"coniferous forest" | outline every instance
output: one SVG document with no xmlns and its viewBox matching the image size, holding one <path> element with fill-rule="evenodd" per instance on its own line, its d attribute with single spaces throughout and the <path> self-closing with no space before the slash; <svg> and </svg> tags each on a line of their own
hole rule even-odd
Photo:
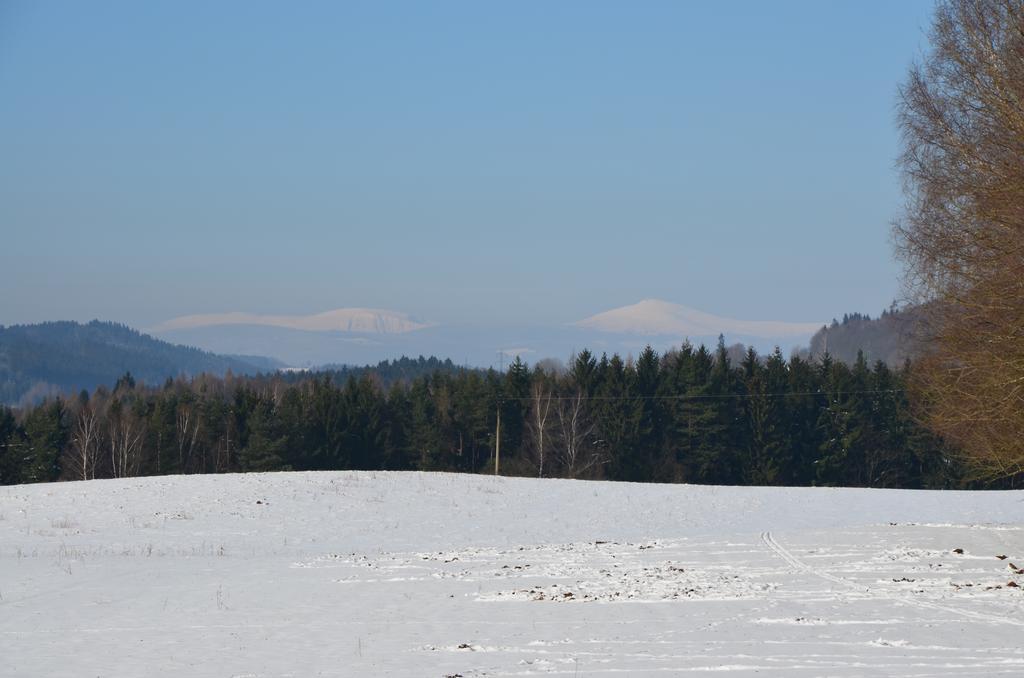
<svg viewBox="0 0 1024 678">
<path fill-rule="evenodd" d="M 974 486 L 954 451 L 917 424 L 903 388 L 911 365 L 898 370 L 859 358 L 852 366 L 830 359 L 784 358 L 778 350 L 765 357 L 750 349 L 741 360 L 731 360 L 723 341 L 715 350 L 687 345 L 662 355 L 647 347 L 636 359 L 578 353 L 566 368 L 556 370 L 515 361 L 506 371 L 464 369 L 433 359 L 398 361 L 359 371 L 172 379 L 159 386 L 142 385 L 126 374 L 115 386 L 46 401 L 20 410 L 0 408 L 0 484 L 148 475 L 295 470 L 380 469 L 494 473 L 497 459 L 500 474 L 646 482 L 942 488 Z"/>
</svg>

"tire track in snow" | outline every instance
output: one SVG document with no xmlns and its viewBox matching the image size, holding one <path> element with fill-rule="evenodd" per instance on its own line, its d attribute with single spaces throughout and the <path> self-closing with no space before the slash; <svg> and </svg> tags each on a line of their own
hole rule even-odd
<svg viewBox="0 0 1024 678">
<path fill-rule="evenodd" d="M 761 541 L 772 551 L 796 570 L 800 571 L 841 586 L 850 590 L 866 593 L 873 597 L 899 601 L 922 608 L 945 612 L 954 615 L 992 623 L 1001 623 L 1024 627 L 1024 621 L 1017 618 L 981 612 L 970 611 L 905 596 L 889 594 L 881 594 L 876 590 L 866 586 L 862 586 L 809 565 L 774 539 L 770 531 L 761 532 Z"/>
<path fill-rule="evenodd" d="M 776 541 L 769 531 L 761 532 L 761 540 L 766 546 L 795 569 L 853 590 L 863 590 L 849 581 L 812 567 L 808 565 L 801 560 Z M 865 592 L 870 593 L 870 589 L 863 589 Z"/>
</svg>

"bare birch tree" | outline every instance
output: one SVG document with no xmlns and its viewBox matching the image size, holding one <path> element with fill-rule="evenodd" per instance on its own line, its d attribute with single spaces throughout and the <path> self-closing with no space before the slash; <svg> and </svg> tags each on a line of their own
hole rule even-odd
<svg viewBox="0 0 1024 678">
<path fill-rule="evenodd" d="M 906 265 L 908 285 L 929 312 L 924 341 L 929 353 L 918 364 L 914 384 L 927 423 L 940 434 L 960 445 L 983 475 L 992 478 L 1024 474 L 1024 102 L 1024 0 L 942 0 L 937 8 L 931 32 L 932 48 L 923 63 L 913 68 L 901 92 L 900 117 L 904 146 L 901 162 L 907 199 L 906 211 L 895 227 L 897 250 Z"/>
<path fill-rule="evenodd" d="M 141 447 L 144 431 L 144 424 L 126 407 L 119 407 L 109 419 L 109 437 L 113 477 L 118 478 L 131 477 L 137 475 L 141 460 Z"/>
<path fill-rule="evenodd" d="M 559 456 L 568 478 L 575 478 L 583 476 L 596 467 L 606 462 L 600 441 L 596 440 L 597 423 L 590 415 L 587 409 L 587 399 L 582 390 L 577 390 L 573 395 L 558 401 L 557 413 L 559 437 Z"/>
<path fill-rule="evenodd" d="M 64 465 L 71 477 L 77 480 L 88 480 L 96 478 L 96 470 L 99 459 L 101 442 L 101 419 L 94 406 L 91 402 L 87 401 L 80 405 L 75 416 L 75 422 L 72 430 L 71 443 L 65 456 Z"/>
<path fill-rule="evenodd" d="M 544 383 L 543 379 L 536 378 L 531 389 L 529 417 L 527 423 L 531 444 L 531 453 L 538 472 L 538 477 L 544 477 L 547 452 L 550 442 L 549 431 L 550 427 L 549 418 L 553 396 L 550 386 Z"/>
<path fill-rule="evenodd" d="M 178 460 L 180 472 L 187 473 L 192 463 L 199 432 L 199 418 L 195 408 L 191 402 L 179 404 L 176 413 L 175 424 L 178 454 Z"/>
</svg>

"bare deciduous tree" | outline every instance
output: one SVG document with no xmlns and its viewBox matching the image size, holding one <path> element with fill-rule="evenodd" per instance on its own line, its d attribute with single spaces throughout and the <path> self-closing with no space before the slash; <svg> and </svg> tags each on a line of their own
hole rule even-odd
<svg viewBox="0 0 1024 678">
<path fill-rule="evenodd" d="M 593 469 L 606 462 L 600 441 L 596 440 L 597 423 L 590 415 L 587 409 L 587 399 L 582 390 L 577 390 L 571 397 L 559 399 L 557 411 L 560 442 L 560 451 L 559 456 L 567 476 L 573 478 L 584 476 Z"/>
<path fill-rule="evenodd" d="M 144 426 L 127 407 L 118 407 L 109 418 L 109 439 L 111 452 L 112 472 L 113 477 L 117 478 L 132 477 L 138 473 L 141 459 L 141 446 L 144 430 Z"/>
<path fill-rule="evenodd" d="M 100 417 L 92 403 L 87 401 L 80 405 L 76 414 L 72 431 L 71 442 L 66 454 L 64 465 L 68 472 L 69 476 L 77 480 L 88 480 L 96 478 L 96 469 L 99 459 L 101 440 Z"/>
<path fill-rule="evenodd" d="M 553 396 L 550 387 L 540 379 L 536 379 L 531 390 L 529 415 L 527 425 L 531 441 L 531 452 L 535 464 L 538 470 L 538 477 L 544 476 L 547 451 L 550 441 L 549 431 L 550 427 L 549 418 Z"/>
<path fill-rule="evenodd" d="M 907 198 L 906 212 L 895 227 L 897 251 L 906 264 L 908 285 L 929 312 L 925 340 L 929 355 L 919 362 L 914 384 L 927 422 L 938 432 L 960 445 L 986 477 L 1004 477 L 1024 473 L 1024 3 L 1020 0 L 944 0 L 937 8 L 931 34 L 932 50 L 921 65 L 915 66 L 901 91 L 900 120 L 905 147 L 901 160 Z"/>
<path fill-rule="evenodd" d="M 177 408 L 175 420 L 175 428 L 178 452 L 178 460 L 180 472 L 189 472 L 198 438 L 199 426 L 199 418 L 192 403 L 181 403 Z"/>
</svg>

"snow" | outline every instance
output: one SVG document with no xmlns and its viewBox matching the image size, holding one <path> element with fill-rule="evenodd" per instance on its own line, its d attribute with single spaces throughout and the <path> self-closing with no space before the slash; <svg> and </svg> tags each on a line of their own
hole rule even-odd
<svg viewBox="0 0 1024 678">
<path fill-rule="evenodd" d="M 803 488 L 732 488 L 517 479 L 445 474 L 343 472 L 173 477 L 0 487 L 0 676 L 604 676 L 660 676 L 714 673 L 740 676 L 1024 676 L 1024 594 L 1009 582 L 1024 583 L 1024 492 L 928 492 Z"/>
</svg>

